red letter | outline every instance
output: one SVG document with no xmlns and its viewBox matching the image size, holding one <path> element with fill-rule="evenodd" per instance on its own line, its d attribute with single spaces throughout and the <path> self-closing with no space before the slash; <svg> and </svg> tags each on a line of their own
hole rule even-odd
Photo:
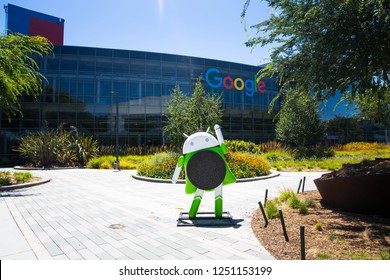
<svg viewBox="0 0 390 280">
<path fill-rule="evenodd" d="M 231 77 L 227 76 L 225 78 L 224 76 L 223 82 L 223 86 L 227 89 L 229 90 L 233 88 L 234 84 L 233 83 L 233 79 Z M 229 81 L 230 83 L 229 85 L 225 82 Z"/>
<path fill-rule="evenodd" d="M 257 85 L 257 88 L 260 93 L 265 93 L 266 91 L 265 86 L 266 88 L 266 85 L 264 81 L 259 81 Z"/>
</svg>

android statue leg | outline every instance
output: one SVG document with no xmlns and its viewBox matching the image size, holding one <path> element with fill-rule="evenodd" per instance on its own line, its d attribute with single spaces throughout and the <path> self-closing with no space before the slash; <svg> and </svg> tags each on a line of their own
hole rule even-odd
<svg viewBox="0 0 390 280">
<path fill-rule="evenodd" d="M 223 197 L 222 188 L 222 184 L 216 188 L 215 191 L 215 215 L 217 218 L 221 218 L 223 214 Z"/>
<path fill-rule="evenodd" d="M 195 218 L 197 214 L 204 192 L 204 190 L 198 189 L 197 190 L 194 197 L 189 213 L 189 218 Z"/>
</svg>

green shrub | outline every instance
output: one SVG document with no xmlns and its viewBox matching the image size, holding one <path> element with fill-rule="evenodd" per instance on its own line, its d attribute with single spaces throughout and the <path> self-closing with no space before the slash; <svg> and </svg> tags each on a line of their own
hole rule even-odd
<svg viewBox="0 0 390 280">
<path fill-rule="evenodd" d="M 308 214 L 308 209 L 306 205 L 302 203 L 300 203 L 298 207 L 298 210 L 299 214 L 304 215 Z"/>
<path fill-rule="evenodd" d="M 302 203 L 307 207 L 311 208 L 315 207 L 315 203 L 313 199 L 307 198 L 305 198 L 305 199 Z"/>
<path fill-rule="evenodd" d="M 143 176 L 155 178 L 166 179 L 171 179 L 173 175 L 177 162 L 180 156 L 180 154 L 172 152 L 168 152 L 164 153 L 160 153 L 153 156 L 145 160 L 137 166 L 138 175 Z"/>
<path fill-rule="evenodd" d="M 32 178 L 32 174 L 28 172 L 15 172 L 14 175 L 15 180 L 19 183 L 22 183 L 27 181 L 31 179 Z"/>
<path fill-rule="evenodd" d="M 341 151 L 362 151 L 371 150 L 384 149 L 388 149 L 390 146 L 389 144 L 379 143 L 375 142 L 371 143 L 367 142 L 353 142 L 343 145 L 339 145 L 335 147 L 336 150 Z"/>
<path fill-rule="evenodd" d="M 100 165 L 100 169 L 112 169 L 113 165 L 109 162 L 107 161 L 103 161 Z"/>
<path fill-rule="evenodd" d="M 113 164 L 116 160 L 116 157 L 114 156 L 100 156 L 102 157 L 94 158 L 90 159 L 87 164 L 87 168 L 100 169 L 108 169 L 112 168 Z M 101 166 L 104 165 L 104 167 Z"/>
<path fill-rule="evenodd" d="M 31 133 L 25 137 L 20 140 L 19 147 L 15 151 L 19 152 L 22 156 L 27 158 L 32 165 L 38 167 L 49 167 L 55 165 L 59 165 L 63 162 L 65 153 L 69 144 L 69 140 L 64 133 L 59 132 L 52 130 L 54 131 L 43 131 L 36 133 Z"/>
<path fill-rule="evenodd" d="M 296 195 L 292 189 L 283 189 L 280 193 L 279 197 L 280 201 L 285 202 L 289 199 L 294 196 L 296 197 Z"/>
<path fill-rule="evenodd" d="M 294 149 L 293 154 L 294 158 L 297 159 L 314 159 L 329 158 L 334 156 L 335 152 L 332 148 L 321 145 L 314 145 L 316 146 L 306 147 L 301 147 Z"/>
<path fill-rule="evenodd" d="M 332 259 L 332 256 L 330 254 L 324 253 L 317 253 L 317 259 L 320 260 L 328 260 Z"/>
<path fill-rule="evenodd" d="M 98 144 L 96 140 L 94 140 L 92 136 L 76 135 L 71 137 L 70 138 L 70 144 L 69 149 L 70 147 L 71 152 L 73 152 L 76 158 L 77 163 L 81 166 L 85 166 L 90 159 L 95 157 L 97 156 L 99 151 Z"/>
<path fill-rule="evenodd" d="M 349 256 L 350 256 L 352 260 L 372 260 L 372 257 L 366 252 L 360 252 L 356 253 L 350 253 Z"/>
<path fill-rule="evenodd" d="M 113 168 L 114 164 L 116 161 L 116 157 L 112 155 L 105 155 L 107 156 L 102 156 L 90 159 L 87 164 L 87 168 L 98 169 L 109 169 Z M 122 169 L 136 169 L 138 165 L 139 164 L 143 161 L 151 157 L 151 156 L 129 155 L 127 156 L 119 156 L 119 161 L 120 165 L 119 168 Z"/>
<path fill-rule="evenodd" d="M 269 219 L 278 218 L 279 216 L 279 214 L 278 207 L 276 202 L 272 200 L 269 201 L 268 200 L 264 209 L 268 218 Z"/>
<path fill-rule="evenodd" d="M 250 154 L 230 152 L 226 156 L 226 160 L 231 170 L 236 177 L 237 178 L 249 178 L 259 176 L 268 175 L 270 172 L 270 164 L 259 156 Z M 156 178 L 167 179 L 171 178 L 175 169 L 180 154 L 172 152 L 166 153 L 159 153 L 145 160 L 138 165 L 137 169 L 139 175 Z M 182 173 L 180 178 L 183 178 L 183 171 Z"/>
<path fill-rule="evenodd" d="M 283 161 L 292 160 L 293 158 L 293 157 L 290 152 L 284 151 L 271 151 L 263 154 L 263 157 L 267 159 L 267 160 L 274 161 Z"/>
<path fill-rule="evenodd" d="M 96 141 L 90 136 L 78 135 L 75 130 L 67 131 L 60 126 L 58 129 L 36 132 L 38 133 L 31 133 L 26 136 L 21 138 L 18 146 L 15 150 L 22 156 L 28 159 L 29 163 L 35 167 L 48 167 L 59 166 L 63 167 L 72 166 L 84 166 L 88 161 L 90 159 L 98 154 L 98 146 Z"/>
<path fill-rule="evenodd" d="M 6 177 L 1 177 L 0 180 L 0 186 L 5 186 L 10 184 L 10 178 Z"/>
<path fill-rule="evenodd" d="M 288 148 L 282 143 L 274 140 L 273 141 L 269 141 L 264 143 L 259 144 L 259 149 L 260 147 L 261 152 L 265 153 L 270 152 L 288 152 Z"/>
<path fill-rule="evenodd" d="M 121 168 L 119 169 L 136 169 L 137 165 L 135 163 L 128 161 L 120 161 L 119 167 Z"/>
<path fill-rule="evenodd" d="M 264 159 L 258 155 L 244 153 L 234 152 L 229 152 L 226 156 L 226 160 L 231 170 L 236 177 L 237 178 L 248 178 L 267 175 L 270 174 L 270 164 Z"/>
<path fill-rule="evenodd" d="M 314 225 L 313 229 L 317 231 L 323 231 L 323 228 L 322 223 L 318 222 Z"/>
<path fill-rule="evenodd" d="M 390 249 L 385 249 L 381 251 L 380 251 L 379 255 L 379 259 L 382 260 L 390 260 Z"/>
<path fill-rule="evenodd" d="M 10 185 L 14 183 L 23 183 L 28 181 L 32 178 L 32 174 L 29 172 L 14 172 L 12 173 L 8 171 L 3 171 L 5 172 L 0 172 L 0 186 L 5 186 Z"/>
<path fill-rule="evenodd" d="M 227 147 L 228 151 L 233 152 L 249 153 L 256 154 L 260 154 L 262 153 L 260 147 L 256 144 L 252 142 L 248 141 L 238 140 L 225 140 L 225 143 Z"/>
<path fill-rule="evenodd" d="M 288 198 L 287 203 L 288 207 L 295 209 L 300 209 L 301 205 L 303 205 L 300 200 L 296 195 L 294 192 L 293 195 Z M 307 208 L 306 205 L 305 207 Z"/>
</svg>

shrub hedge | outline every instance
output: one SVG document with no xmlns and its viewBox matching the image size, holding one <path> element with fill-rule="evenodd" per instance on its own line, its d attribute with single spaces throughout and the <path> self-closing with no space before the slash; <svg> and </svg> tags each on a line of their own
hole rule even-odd
<svg viewBox="0 0 390 280">
<path fill-rule="evenodd" d="M 100 169 L 112 169 L 114 168 L 114 164 L 116 161 L 116 157 L 112 155 L 108 155 L 106 156 L 102 156 L 94 158 L 88 161 L 87 165 L 87 168 Z M 150 158 L 150 156 L 129 155 L 130 156 L 119 156 L 118 161 L 119 159 L 119 168 L 122 169 L 136 169 L 138 164 L 142 162 L 144 160 L 148 158 Z"/>
<path fill-rule="evenodd" d="M 236 178 L 248 178 L 266 175 L 270 174 L 270 164 L 258 155 L 234 152 L 230 152 L 225 156 L 229 166 Z M 160 153 L 153 156 L 149 159 L 144 161 L 137 166 L 138 174 L 141 176 L 164 179 L 171 179 L 173 175 L 180 154 L 172 152 L 168 152 L 166 153 Z M 180 178 L 183 178 L 184 174 L 182 170 Z"/>
<path fill-rule="evenodd" d="M 271 167 L 269 163 L 259 155 L 244 153 L 234 152 L 230 152 L 226 155 L 226 159 L 229 166 L 234 175 L 238 178 L 248 178 L 262 176 L 270 174 L 270 169 Z"/>
<path fill-rule="evenodd" d="M 173 175 L 177 162 L 180 156 L 180 154 L 173 152 L 163 152 L 165 153 L 160 153 L 153 156 L 145 160 L 137 166 L 138 175 L 147 177 L 163 179 L 171 179 Z M 180 177 L 183 178 L 183 176 Z"/>
<path fill-rule="evenodd" d="M 261 154 L 262 152 L 259 145 L 249 141 L 237 140 L 225 140 L 225 143 L 227 147 L 228 151 L 235 152 L 249 153 L 256 154 Z"/>
</svg>

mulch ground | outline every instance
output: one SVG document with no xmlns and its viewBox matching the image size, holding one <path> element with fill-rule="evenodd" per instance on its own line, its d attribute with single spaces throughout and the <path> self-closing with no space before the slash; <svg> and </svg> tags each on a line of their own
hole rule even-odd
<svg viewBox="0 0 390 280">
<path fill-rule="evenodd" d="M 265 222 L 259 209 L 254 212 L 252 219 L 252 228 L 254 233 L 259 241 L 275 258 L 283 260 L 298 260 L 301 258 L 300 241 L 300 225 L 305 226 L 305 243 L 306 259 L 327 259 L 340 260 L 363 259 L 377 259 L 390 257 L 390 219 L 378 216 L 354 214 L 331 208 L 321 204 L 321 197 L 318 191 L 310 191 L 298 195 L 301 200 L 308 198 L 314 199 L 315 207 L 309 208 L 308 215 L 300 215 L 297 209 L 292 209 L 286 206 L 281 207 L 286 226 L 289 242 L 286 242 L 284 237 L 280 219 L 278 218 L 269 220 L 268 226 L 264 228 Z"/>
</svg>

